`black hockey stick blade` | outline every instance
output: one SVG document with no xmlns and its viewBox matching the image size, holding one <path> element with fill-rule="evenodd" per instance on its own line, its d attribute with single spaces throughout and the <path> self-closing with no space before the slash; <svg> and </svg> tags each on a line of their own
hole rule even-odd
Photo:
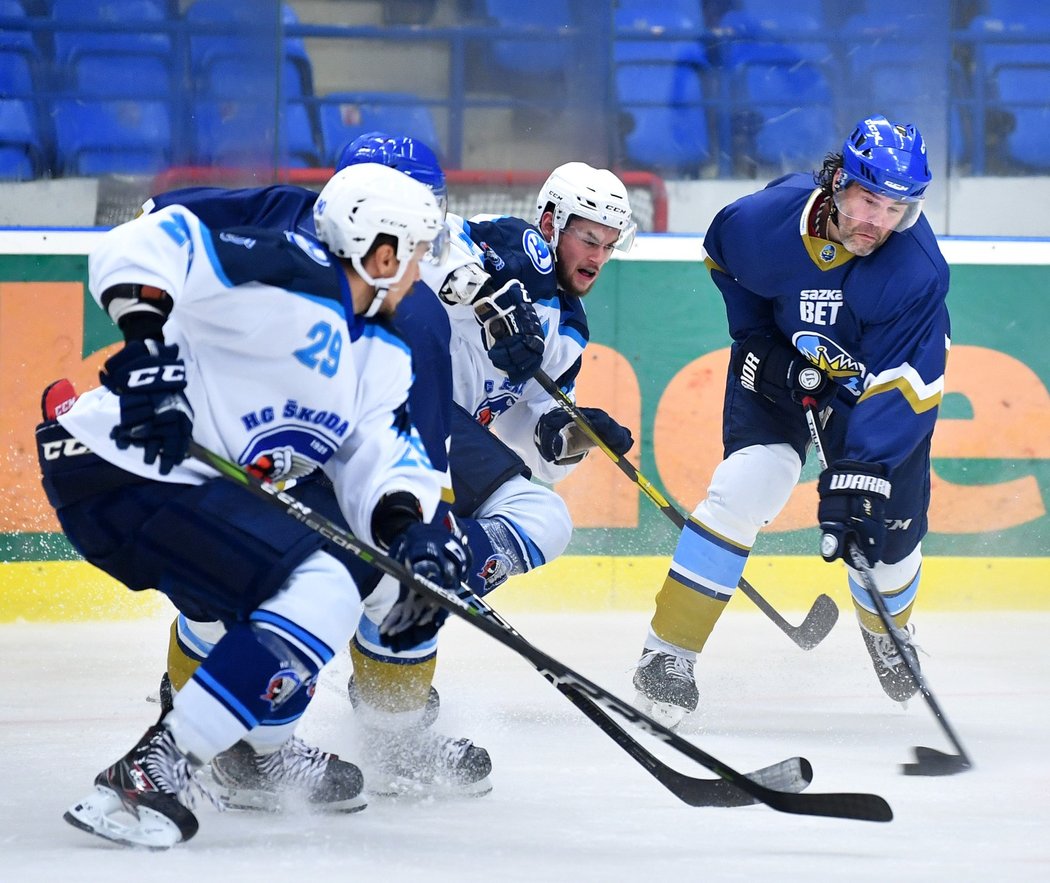
<svg viewBox="0 0 1050 883">
<path fill-rule="evenodd" d="M 839 610 L 833 599 L 825 594 L 819 595 L 799 626 L 793 626 L 754 589 L 746 579 L 740 579 L 739 589 L 776 625 L 803 650 L 809 650 L 819 645 L 830 632 L 838 620 Z"/>
<path fill-rule="evenodd" d="M 972 765 L 969 759 L 960 755 L 943 752 L 932 748 L 917 745 L 914 749 L 916 761 L 911 763 L 901 764 L 901 771 L 904 775 L 933 777 L 953 775 L 970 769 Z"/>
<path fill-rule="evenodd" d="M 558 685 L 558 689 L 583 713 L 669 791 L 690 807 L 733 807 L 757 804 L 759 800 L 722 779 L 708 779 L 689 776 L 674 769 L 657 758 L 635 740 L 600 708 L 585 696 L 565 685 Z M 812 767 L 806 758 L 796 757 L 747 773 L 748 778 L 767 788 L 800 794 L 811 782 L 813 775 Z"/>
<path fill-rule="evenodd" d="M 782 812 L 872 821 L 892 820 L 892 810 L 883 798 L 875 794 L 852 793 L 813 794 L 778 791 L 751 779 L 730 767 L 568 666 L 539 649 L 498 618 L 486 615 L 483 606 L 476 606 L 458 595 L 417 575 L 396 560 L 360 540 L 334 522 L 316 512 L 283 489 L 249 474 L 242 468 L 191 440 L 189 447 L 190 454 L 215 470 L 222 477 L 240 485 L 247 491 L 325 537 L 327 549 L 334 554 L 349 554 L 357 557 L 400 582 L 411 584 L 414 591 L 472 625 L 526 660 L 562 692 L 562 688 L 601 708 L 609 717 L 614 714 L 658 739 L 716 774 L 731 786 Z"/>
<path fill-rule="evenodd" d="M 578 427 L 651 501 L 680 531 L 686 524 L 687 518 L 662 495 L 649 479 L 645 476 L 628 460 L 610 449 L 575 404 L 544 371 L 540 370 L 533 377 L 561 409 L 571 417 Z M 741 579 L 738 587 L 763 613 L 801 648 L 807 650 L 817 646 L 835 626 L 839 612 L 833 600 L 828 595 L 819 595 L 800 626 L 792 626 L 747 580 Z"/>
</svg>

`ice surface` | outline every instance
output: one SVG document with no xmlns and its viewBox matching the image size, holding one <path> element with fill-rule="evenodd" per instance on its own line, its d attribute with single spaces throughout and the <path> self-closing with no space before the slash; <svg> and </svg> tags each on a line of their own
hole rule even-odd
<svg viewBox="0 0 1050 883">
<path fill-rule="evenodd" d="M 810 791 L 871 791 L 887 798 L 896 820 L 881 824 L 787 815 L 764 807 L 693 809 L 679 802 L 588 721 L 521 659 L 460 621 L 445 627 L 437 681 L 444 705 L 439 725 L 447 733 L 470 736 L 491 751 L 494 792 L 479 800 L 374 800 L 363 814 L 333 817 L 315 814 L 253 815 L 199 808 L 202 829 L 194 840 L 163 854 L 128 850 L 81 833 L 61 821 L 64 809 L 89 790 L 95 773 L 131 747 L 157 713 L 143 698 L 155 689 L 165 655 L 168 621 L 161 619 L 110 624 L 0 625 L 3 672 L 0 701 L 0 879 L 7 881 L 224 881 L 259 880 L 548 881 L 821 880 L 1026 881 L 1050 879 L 1050 766 L 1050 658 L 1045 649 L 1050 613 L 916 614 L 931 689 L 977 766 L 955 777 L 924 779 L 899 774 L 914 745 L 951 748 L 921 696 L 902 712 L 879 689 L 852 617 L 846 614 L 822 646 L 803 653 L 759 614 L 728 611 L 698 666 L 703 728 L 691 724 L 688 738 L 740 772 L 798 754 L 810 758 L 816 774 Z M 507 618 L 535 644 L 622 696 L 631 697 L 630 674 L 648 624 L 645 613 L 515 614 Z M 343 693 L 349 660 L 343 654 L 328 668 L 301 734 L 353 760 L 352 710 Z M 651 740 L 641 734 L 648 747 L 691 775 L 712 775 Z"/>
</svg>

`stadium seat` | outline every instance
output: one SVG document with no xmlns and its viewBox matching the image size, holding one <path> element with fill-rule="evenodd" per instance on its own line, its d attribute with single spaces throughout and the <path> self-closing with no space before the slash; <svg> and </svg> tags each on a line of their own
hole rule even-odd
<svg viewBox="0 0 1050 883">
<path fill-rule="evenodd" d="M 104 99 L 142 98 L 157 100 L 170 100 L 175 76 L 167 60 L 159 55 L 140 55 L 133 53 L 123 53 L 119 55 L 90 53 L 81 55 L 70 66 L 73 88 L 81 95 Z"/>
<path fill-rule="evenodd" d="M 825 63 L 831 59 L 832 53 L 828 43 L 821 0 L 741 0 L 720 17 L 716 25 L 718 57 L 723 66 L 730 67 L 754 61 L 772 63 L 786 62 L 796 59 Z"/>
<path fill-rule="evenodd" d="M 10 51 L 0 46 L 0 98 L 13 97 L 28 100 L 32 98 L 34 90 L 34 82 L 32 66 L 26 55 L 19 51 Z"/>
<path fill-rule="evenodd" d="M 373 131 L 380 131 L 413 137 L 422 141 L 440 157 L 442 152 L 434 119 L 429 107 L 417 96 L 405 93 L 361 92 L 330 93 L 323 97 L 320 112 L 325 161 L 333 164 L 344 144 L 362 134 Z"/>
<path fill-rule="evenodd" d="M 995 83 L 1002 109 L 1013 115 L 1013 128 L 1006 134 L 1004 142 L 1005 159 L 1010 163 L 1021 166 L 1025 171 L 1050 172 L 1050 109 L 1046 102 L 1046 96 L 1050 95 L 1050 65 L 1002 65 L 996 74 Z"/>
<path fill-rule="evenodd" d="M 630 118 L 624 136 L 625 156 L 629 163 L 648 168 L 694 176 L 711 155 L 705 104 L 700 72 L 707 62 L 699 43 L 672 41 L 617 41 L 615 48 L 616 83 L 619 109 Z"/>
<path fill-rule="evenodd" d="M 97 0 L 91 3 L 80 0 L 54 0 L 50 16 L 56 27 L 53 37 L 53 62 L 60 67 L 72 65 L 83 55 L 104 55 L 112 57 L 129 53 L 154 56 L 167 61 L 172 53 L 172 43 L 170 35 L 162 30 L 150 32 L 149 26 L 168 22 L 167 5 L 157 0 Z M 121 32 L 103 32 L 77 29 L 78 24 L 106 22 L 121 25 Z"/>
<path fill-rule="evenodd" d="M 44 150 L 37 128 L 34 108 L 29 102 L 15 99 L 0 99 L 0 180 L 28 180 L 34 178 L 42 171 Z"/>
<path fill-rule="evenodd" d="M 53 109 L 56 145 L 56 165 L 58 174 L 87 176 L 111 173 L 124 174 L 154 173 L 169 165 L 171 154 L 171 122 L 167 103 L 146 101 L 101 101 L 64 99 L 55 102 Z"/>
<path fill-rule="evenodd" d="M 204 101 L 197 104 L 194 115 L 196 141 L 195 164 L 242 167 L 268 167 L 272 166 L 315 167 L 323 165 L 306 109 L 302 104 L 292 103 L 285 106 L 280 115 L 280 145 L 274 123 L 274 107 L 272 100 L 267 102 L 231 101 Z"/>
<path fill-rule="evenodd" d="M 289 98 L 296 96 L 312 96 L 314 91 L 312 63 L 302 37 L 284 35 L 283 42 L 283 61 L 286 95 Z M 297 15 L 288 3 L 282 3 L 282 28 L 299 24 Z M 290 76 L 294 71 L 295 77 Z"/>
<path fill-rule="evenodd" d="M 520 37 L 509 40 L 495 40 L 489 47 L 493 64 L 504 72 L 525 78 L 562 73 L 570 67 L 575 59 L 571 42 L 549 38 L 550 31 L 573 24 L 569 0 L 534 0 L 524 3 L 519 0 L 485 0 L 485 13 L 497 25 L 519 28 L 533 28 L 543 32 L 537 40 Z"/>
<path fill-rule="evenodd" d="M 827 76 L 820 67 L 811 63 L 755 63 L 742 66 L 735 71 L 733 88 L 737 111 L 734 118 L 734 127 L 743 147 L 758 165 L 785 171 L 813 167 L 832 146 L 838 130 L 831 87 Z"/>
<path fill-rule="evenodd" d="M 658 3 L 648 0 L 620 0 L 615 13 L 615 23 L 617 30 L 637 30 L 654 31 L 676 29 L 701 29 L 704 25 L 701 4 L 695 0 L 662 0 Z"/>
</svg>

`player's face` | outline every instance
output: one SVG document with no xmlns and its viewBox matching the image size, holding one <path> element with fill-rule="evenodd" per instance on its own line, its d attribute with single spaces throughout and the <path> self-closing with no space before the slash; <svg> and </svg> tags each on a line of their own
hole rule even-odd
<svg viewBox="0 0 1050 883">
<path fill-rule="evenodd" d="M 419 261 L 430 251 L 431 242 L 422 242 L 417 244 L 415 251 L 408 261 L 401 279 L 389 286 L 387 295 L 379 309 L 379 314 L 388 317 L 392 316 L 400 303 L 412 290 L 414 285 L 420 278 Z"/>
<path fill-rule="evenodd" d="M 855 183 L 850 183 L 842 190 L 835 192 L 835 203 L 838 210 L 837 239 L 848 251 L 857 256 L 867 256 L 883 245 L 893 230 L 897 229 L 908 211 L 908 204 L 888 197 L 875 194 Z"/>
<path fill-rule="evenodd" d="M 589 292 L 606 262 L 610 259 L 620 233 L 616 229 L 575 216 L 560 233 L 556 251 L 557 255 L 556 268 L 559 283 L 562 288 L 578 296 L 583 296 Z"/>
</svg>

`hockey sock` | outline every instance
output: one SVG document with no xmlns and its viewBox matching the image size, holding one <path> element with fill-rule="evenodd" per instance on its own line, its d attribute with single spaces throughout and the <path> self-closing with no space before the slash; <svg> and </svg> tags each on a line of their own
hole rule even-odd
<svg viewBox="0 0 1050 883">
<path fill-rule="evenodd" d="M 427 703 L 436 668 L 436 655 L 423 660 L 384 660 L 366 652 L 355 638 L 350 645 L 350 654 L 353 665 L 355 686 L 362 701 L 371 708 L 383 712 L 397 714 L 422 711 Z"/>
<path fill-rule="evenodd" d="M 738 583 L 750 551 L 710 531 L 691 519 L 682 530 L 668 574 L 656 598 L 656 609 L 651 626 L 653 634 L 663 641 L 678 647 L 698 652 L 702 650 Z"/>
<path fill-rule="evenodd" d="M 249 731 L 266 722 L 288 724 L 301 717 L 311 697 L 320 666 L 308 654 L 300 652 L 276 632 L 240 622 L 231 627 L 175 698 L 174 710 L 164 719 L 180 748 L 205 761 L 242 738 Z"/>
</svg>

